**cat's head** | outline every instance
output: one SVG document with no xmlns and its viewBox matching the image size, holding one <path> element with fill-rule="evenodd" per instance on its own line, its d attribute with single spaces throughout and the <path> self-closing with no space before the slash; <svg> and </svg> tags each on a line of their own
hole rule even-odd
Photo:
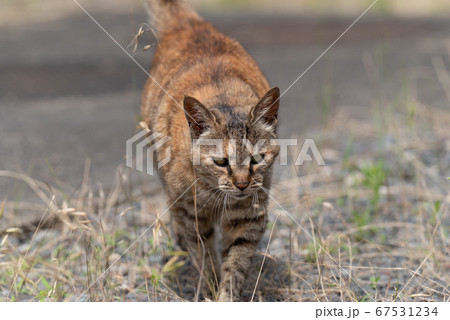
<svg viewBox="0 0 450 320">
<path fill-rule="evenodd" d="M 244 199 L 268 185 L 272 170 L 273 163 L 279 152 L 279 146 L 274 143 L 273 139 L 276 139 L 278 121 L 277 120 L 279 106 L 280 92 L 279 88 L 273 88 L 255 105 L 250 108 L 244 108 L 222 105 L 208 109 L 199 101 L 191 97 L 185 97 L 184 106 L 192 140 L 193 162 L 196 171 L 201 179 L 208 182 L 211 187 L 217 187 L 237 199 Z"/>
</svg>

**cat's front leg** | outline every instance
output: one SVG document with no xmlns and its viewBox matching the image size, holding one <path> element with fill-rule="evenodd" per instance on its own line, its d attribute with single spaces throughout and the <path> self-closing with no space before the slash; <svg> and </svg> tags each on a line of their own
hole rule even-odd
<svg viewBox="0 0 450 320">
<path fill-rule="evenodd" d="M 203 274 L 202 289 L 203 294 L 209 298 L 214 298 L 217 293 L 219 274 L 220 269 L 216 253 L 215 244 L 215 231 L 213 222 L 207 217 L 203 215 L 196 216 L 183 208 L 176 208 L 171 210 L 172 226 L 178 245 L 184 250 L 188 252 L 196 269 Z"/>
<path fill-rule="evenodd" d="M 222 222 L 223 230 L 223 250 L 222 254 L 223 260 L 221 268 L 221 281 L 219 289 L 219 295 L 218 300 L 223 302 L 232 301 L 239 301 L 241 298 L 243 286 L 246 279 L 251 262 L 251 259 L 255 252 L 258 244 L 264 233 L 266 226 L 266 215 L 263 211 L 251 217 L 235 215 L 235 218 L 224 218 Z"/>
</svg>

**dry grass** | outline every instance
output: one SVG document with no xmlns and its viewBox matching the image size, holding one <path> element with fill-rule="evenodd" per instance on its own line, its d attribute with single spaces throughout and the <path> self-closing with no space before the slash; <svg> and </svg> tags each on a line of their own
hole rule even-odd
<svg viewBox="0 0 450 320">
<path fill-rule="evenodd" d="M 450 173 L 448 131 L 450 115 L 447 111 L 426 107 L 409 97 L 393 108 L 374 117 L 378 121 L 354 120 L 345 108 L 330 120 L 316 140 L 327 164 L 326 168 L 309 165 L 298 168 L 284 168 L 278 176 L 292 178 L 277 180 L 273 187 L 270 208 L 270 221 L 265 237 L 255 258 L 244 293 L 245 300 L 268 301 L 444 301 L 450 300 L 449 279 L 450 258 L 449 234 L 450 182 L 443 173 Z M 22 180 L 42 199 L 42 205 L 4 200 L 0 204 L 0 296 L 3 301 L 181 301 L 195 299 L 198 276 L 185 254 L 175 246 L 167 225 L 166 206 L 160 187 L 145 183 L 137 184 L 130 181 L 128 169 L 119 169 L 112 189 L 106 190 L 89 182 L 89 163 L 87 163 L 82 185 L 75 193 L 34 180 L 24 174 L 0 170 L 0 177 Z"/>
</svg>

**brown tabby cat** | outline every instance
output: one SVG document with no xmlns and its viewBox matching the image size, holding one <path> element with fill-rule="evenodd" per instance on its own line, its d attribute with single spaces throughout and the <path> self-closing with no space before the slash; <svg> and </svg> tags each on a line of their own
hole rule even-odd
<svg viewBox="0 0 450 320">
<path fill-rule="evenodd" d="M 279 152 L 279 147 L 270 143 L 276 136 L 280 93 L 278 88 L 269 89 L 268 82 L 254 61 L 238 43 L 219 32 L 195 13 L 183 0 L 147 0 L 152 22 L 157 31 L 159 42 L 150 73 L 160 84 L 149 78 L 143 92 L 142 115 L 149 128 L 171 138 L 170 142 L 158 151 L 159 160 L 166 158 L 167 148 L 171 148 L 171 161 L 161 169 L 161 174 L 169 200 L 172 228 L 179 245 L 189 252 L 195 265 L 205 279 L 204 286 L 218 301 L 237 301 L 241 299 L 242 290 L 252 257 L 266 228 L 268 191 L 270 187 L 273 163 Z M 220 265 L 215 246 L 216 225 L 222 234 L 222 264 Z M 193 160 L 193 148 L 201 146 L 200 163 L 195 166 Z M 205 146 L 207 139 L 221 139 L 224 144 Z"/>
</svg>

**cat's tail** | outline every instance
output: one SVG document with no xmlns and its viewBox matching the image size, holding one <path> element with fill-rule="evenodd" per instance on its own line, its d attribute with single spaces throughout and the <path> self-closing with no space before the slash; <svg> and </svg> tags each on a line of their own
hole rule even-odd
<svg viewBox="0 0 450 320">
<path fill-rule="evenodd" d="M 190 20 L 201 20 L 200 16 L 196 13 L 192 7 L 184 0 L 146 0 L 146 5 L 150 18 L 150 22 L 153 27 L 158 31 L 158 33 L 162 34 L 177 26 L 182 24 Z"/>
</svg>

